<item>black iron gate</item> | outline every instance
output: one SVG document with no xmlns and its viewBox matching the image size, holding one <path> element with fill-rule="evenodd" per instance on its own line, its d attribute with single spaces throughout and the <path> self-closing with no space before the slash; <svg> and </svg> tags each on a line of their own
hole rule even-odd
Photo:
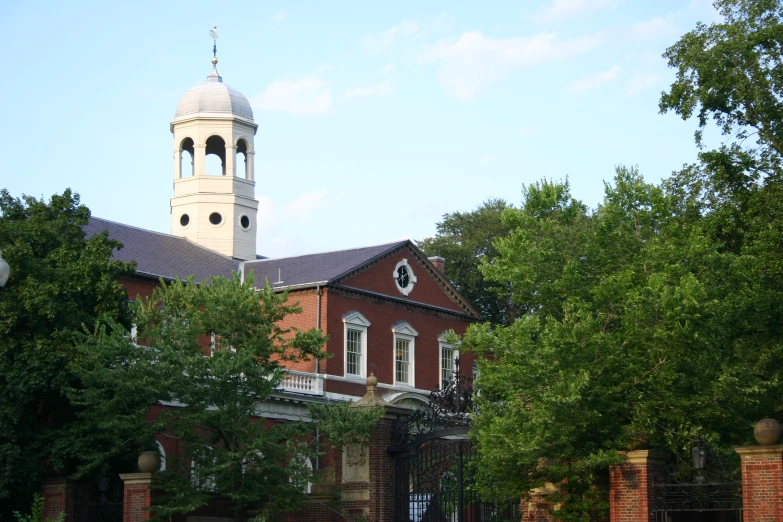
<svg viewBox="0 0 783 522">
<path fill-rule="evenodd" d="M 468 437 L 473 410 L 472 401 L 472 379 L 460 376 L 458 364 L 452 382 L 430 394 L 431 409 L 419 410 L 408 416 L 398 419 L 393 427 L 392 440 L 389 450 L 395 456 L 394 479 L 394 522 L 516 522 L 520 521 L 519 498 L 500 504 L 482 501 L 477 486 L 477 461 L 474 445 Z"/>
<path fill-rule="evenodd" d="M 74 522 L 122 522 L 123 516 L 124 484 L 116 474 L 111 477 L 99 477 L 79 486 L 80 493 L 75 504 Z"/>
<path fill-rule="evenodd" d="M 687 464 L 678 466 L 674 464 L 669 465 L 661 472 L 654 475 L 653 485 L 653 508 L 656 522 L 742 522 L 742 482 L 738 462 L 728 462 L 712 451 L 706 469 L 695 471 Z"/>
</svg>

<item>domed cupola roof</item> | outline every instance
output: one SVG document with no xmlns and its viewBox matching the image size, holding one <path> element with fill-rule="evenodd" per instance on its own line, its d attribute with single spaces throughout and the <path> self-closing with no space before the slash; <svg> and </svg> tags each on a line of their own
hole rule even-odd
<svg viewBox="0 0 783 522">
<path fill-rule="evenodd" d="M 209 115 L 220 116 L 228 114 L 253 121 L 252 109 L 246 97 L 236 90 L 224 84 L 216 68 L 217 60 L 213 58 L 213 71 L 206 77 L 206 82 L 190 89 L 182 97 L 177 107 L 174 122 L 200 115 Z"/>
</svg>

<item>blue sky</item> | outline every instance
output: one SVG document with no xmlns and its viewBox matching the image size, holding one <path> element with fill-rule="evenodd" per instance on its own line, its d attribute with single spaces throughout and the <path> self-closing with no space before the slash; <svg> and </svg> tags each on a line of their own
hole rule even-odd
<svg viewBox="0 0 783 522">
<path fill-rule="evenodd" d="M 710 23 L 717 17 L 709 1 L 564 0 L 468 2 L 196 2 L 26 2 L 6 0 L 3 7 L 4 35 L 0 43 L 6 80 L 0 83 L 0 153 L 4 160 L 0 183 L 15 195 L 49 196 L 71 186 L 96 216 L 162 232 L 169 232 L 169 200 L 172 194 L 172 141 L 169 126 L 180 97 L 209 74 L 212 42 L 208 30 L 217 22 L 219 70 L 225 83 L 245 94 L 253 106 L 256 123 L 256 195 L 260 202 L 258 253 L 277 256 L 354 247 L 432 235 L 443 213 L 470 210 L 492 196 L 519 203 L 522 186 L 537 180 L 570 178 L 573 194 L 592 207 L 602 201 L 603 181 L 612 179 L 615 165 L 638 165 L 645 177 L 654 183 L 695 159 L 694 123 L 658 113 L 658 98 L 674 77 L 660 54 L 699 21 Z"/>
</svg>

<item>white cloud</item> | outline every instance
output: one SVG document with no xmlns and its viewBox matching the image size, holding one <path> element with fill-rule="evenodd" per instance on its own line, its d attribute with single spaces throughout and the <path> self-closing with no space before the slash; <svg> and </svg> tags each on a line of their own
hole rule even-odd
<svg viewBox="0 0 783 522">
<path fill-rule="evenodd" d="M 379 73 L 379 75 L 387 75 L 393 73 L 396 69 L 396 64 L 394 63 L 390 63 L 385 66 Z"/>
<path fill-rule="evenodd" d="M 405 20 L 399 24 L 393 26 L 381 33 L 371 34 L 367 35 L 362 38 L 362 45 L 366 48 L 372 51 L 381 51 L 391 46 L 399 40 L 412 35 L 419 30 L 418 24 L 412 20 Z"/>
<path fill-rule="evenodd" d="M 301 221 L 307 221 L 314 210 L 322 204 L 330 192 L 325 188 L 321 188 L 308 191 L 301 194 L 293 201 L 288 204 L 286 209 L 289 214 L 297 218 Z"/>
<path fill-rule="evenodd" d="M 537 14 L 538 19 L 544 21 L 558 20 L 572 17 L 578 14 L 597 9 L 616 4 L 620 0 L 551 0 L 548 5 L 544 6 Z"/>
<path fill-rule="evenodd" d="M 631 96 L 636 94 L 644 89 L 658 85 L 662 82 L 662 76 L 659 74 L 638 74 L 627 81 L 625 87 L 626 91 L 626 95 Z"/>
<path fill-rule="evenodd" d="M 357 97 L 380 96 L 388 96 L 394 92 L 395 88 L 390 79 L 371 86 L 365 87 L 356 87 L 347 91 L 345 94 L 346 97 Z"/>
<path fill-rule="evenodd" d="M 283 9 L 279 9 L 271 18 L 273 22 L 278 23 L 285 19 L 287 15 L 286 11 Z"/>
<path fill-rule="evenodd" d="M 566 92 L 574 94 L 575 93 L 579 93 L 598 88 L 613 82 L 616 78 L 621 68 L 617 64 L 608 70 L 593 76 L 585 77 L 578 80 L 566 88 Z"/>
<path fill-rule="evenodd" d="M 281 80 L 273 82 L 266 89 L 252 104 L 262 109 L 304 114 L 322 114 L 330 111 L 332 104 L 332 96 L 330 84 L 320 78 L 314 76 L 290 80 Z"/>
<path fill-rule="evenodd" d="M 442 63 L 438 76 L 440 81 L 449 92 L 458 98 L 469 99 L 473 97 L 484 87 L 502 79 L 510 70 L 552 60 L 565 58 L 585 52 L 597 44 L 597 37 L 582 37 L 569 40 L 558 40 L 556 33 L 543 33 L 530 37 L 520 37 L 501 39 L 487 38 L 479 32 L 465 32 L 456 40 L 450 39 L 442 40 L 418 56 L 418 61 L 425 63 Z"/>
</svg>

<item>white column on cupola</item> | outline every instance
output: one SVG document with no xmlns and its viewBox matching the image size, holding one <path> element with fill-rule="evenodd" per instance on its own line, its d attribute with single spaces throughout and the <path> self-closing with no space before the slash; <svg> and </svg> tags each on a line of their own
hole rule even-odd
<svg viewBox="0 0 783 522">
<path fill-rule="evenodd" d="M 187 238 L 200 245 L 236 259 L 245 260 L 256 258 L 257 215 L 258 202 L 255 198 L 255 182 L 253 172 L 254 137 L 257 130 L 251 106 L 245 96 L 225 84 L 217 70 L 216 45 L 216 26 L 211 32 L 214 41 L 213 50 L 212 69 L 205 82 L 189 90 L 181 99 L 170 127 L 174 139 L 175 163 L 174 196 L 171 200 L 171 234 Z M 193 176 L 184 176 L 180 165 L 183 142 L 193 147 Z M 223 158 L 224 175 L 209 175 L 206 170 L 207 156 L 214 155 Z M 246 180 L 238 170 L 236 158 L 238 143 L 244 147 L 248 165 Z"/>
</svg>

